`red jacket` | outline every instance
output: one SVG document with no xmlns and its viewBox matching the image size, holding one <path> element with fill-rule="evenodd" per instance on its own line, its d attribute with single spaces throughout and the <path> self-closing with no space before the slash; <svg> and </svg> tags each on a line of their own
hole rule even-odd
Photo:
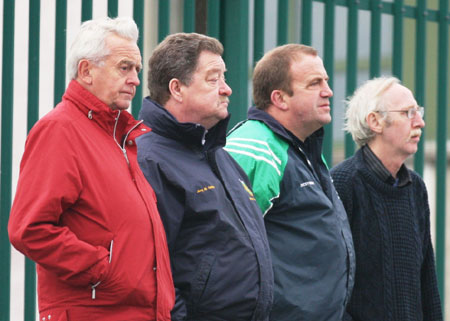
<svg viewBox="0 0 450 321">
<path fill-rule="evenodd" d="M 35 125 L 28 136 L 20 170 L 20 175 L 14 202 L 12 207 L 8 229 L 11 242 L 16 248 L 37 263 L 40 320 L 109 320 L 170 320 L 170 312 L 174 302 L 174 291 L 165 233 L 157 210 L 155 194 L 138 167 L 135 138 L 151 129 L 137 122 L 127 111 L 114 111 L 86 90 L 77 81 L 71 81 L 61 103 Z M 116 141 L 112 138 L 115 129 Z"/>
</svg>

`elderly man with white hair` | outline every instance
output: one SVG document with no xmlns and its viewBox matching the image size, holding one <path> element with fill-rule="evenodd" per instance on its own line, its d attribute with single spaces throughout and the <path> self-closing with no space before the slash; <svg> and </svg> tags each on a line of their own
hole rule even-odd
<svg viewBox="0 0 450 321">
<path fill-rule="evenodd" d="M 103 18 L 84 22 L 69 52 L 68 69 L 71 80 L 59 104 L 36 123 L 28 136 L 21 164 L 19 180 L 8 228 L 10 240 L 14 247 L 37 263 L 39 311 L 39 321 L 63 320 L 146 321 L 150 320 L 169 321 L 175 297 L 165 231 L 157 209 L 154 191 L 147 182 L 137 163 L 136 138 L 151 130 L 126 111 L 140 82 L 138 77 L 141 67 L 141 55 L 137 45 L 138 29 L 132 18 Z"/>
<path fill-rule="evenodd" d="M 404 161 L 416 152 L 424 124 L 424 107 L 419 107 L 411 91 L 405 87 L 395 77 L 382 77 L 370 80 L 361 86 L 347 102 L 346 123 L 345 128 L 361 148 L 354 155 L 331 170 L 335 186 L 347 211 L 352 231 L 356 257 L 356 276 L 352 297 L 348 305 L 344 320 L 361 320 L 368 321 L 391 320 L 424 320 L 431 321 L 442 320 L 441 306 L 436 277 L 434 256 L 430 233 L 430 214 L 427 191 L 424 183 L 419 175 L 405 166 Z"/>
</svg>

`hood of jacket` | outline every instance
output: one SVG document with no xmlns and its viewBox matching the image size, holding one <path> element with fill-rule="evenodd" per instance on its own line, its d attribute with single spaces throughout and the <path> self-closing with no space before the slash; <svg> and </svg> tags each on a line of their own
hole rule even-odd
<svg viewBox="0 0 450 321">
<path fill-rule="evenodd" d="M 203 125 L 187 122 L 180 122 L 168 111 L 165 108 L 149 97 L 146 97 L 143 101 L 142 107 L 138 118 L 143 120 L 145 124 L 151 128 L 156 133 L 162 136 L 173 139 L 193 148 L 203 149 L 208 150 L 223 147 L 226 142 L 226 133 L 230 115 L 227 118 L 220 121 L 208 131 Z"/>
</svg>

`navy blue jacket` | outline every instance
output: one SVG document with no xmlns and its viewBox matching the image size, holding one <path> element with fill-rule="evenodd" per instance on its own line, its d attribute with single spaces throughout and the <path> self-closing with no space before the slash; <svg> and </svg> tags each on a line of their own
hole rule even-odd
<svg viewBox="0 0 450 321">
<path fill-rule="evenodd" d="M 274 321 L 340 321 L 351 292 L 355 270 L 355 259 L 351 231 L 344 208 L 333 185 L 329 172 L 321 154 L 324 130 L 320 129 L 311 135 L 303 143 L 266 112 L 253 108 L 249 110 L 249 119 L 238 126 L 229 134 L 226 148 L 247 173 L 252 183 L 256 198 L 265 214 L 264 219 L 272 255 L 275 282 L 274 291 L 274 301 L 270 319 Z"/>
<path fill-rule="evenodd" d="M 191 123 L 179 123 L 169 112 L 152 100 L 145 98 L 139 117 L 153 130 L 137 141 L 139 164 L 156 193 L 159 211 L 166 230 L 177 297 L 175 307 L 172 312 L 172 320 L 206 320 L 210 321 L 227 320 L 231 321 L 248 320 L 262 321 L 268 319 L 272 303 L 273 275 L 268 242 L 261 212 L 250 189 L 247 176 L 227 152 L 223 150 L 228 119 L 222 121 L 208 131 L 202 126 Z"/>
</svg>

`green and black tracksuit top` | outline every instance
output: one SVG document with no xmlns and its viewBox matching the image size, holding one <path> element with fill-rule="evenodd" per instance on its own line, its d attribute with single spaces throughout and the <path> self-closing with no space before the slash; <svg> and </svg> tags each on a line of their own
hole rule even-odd
<svg viewBox="0 0 450 321">
<path fill-rule="evenodd" d="M 226 149 L 237 161 L 249 176 L 257 202 L 262 210 L 272 256 L 274 275 L 274 304 L 269 320 L 284 321 L 302 320 L 317 321 L 341 320 L 353 286 L 355 259 L 351 232 L 345 211 L 331 180 L 327 166 L 321 154 L 324 129 L 319 129 L 303 142 L 298 139 L 267 113 L 253 107 L 249 111 L 249 119 L 237 125 L 230 133 L 227 139 Z"/>
</svg>

